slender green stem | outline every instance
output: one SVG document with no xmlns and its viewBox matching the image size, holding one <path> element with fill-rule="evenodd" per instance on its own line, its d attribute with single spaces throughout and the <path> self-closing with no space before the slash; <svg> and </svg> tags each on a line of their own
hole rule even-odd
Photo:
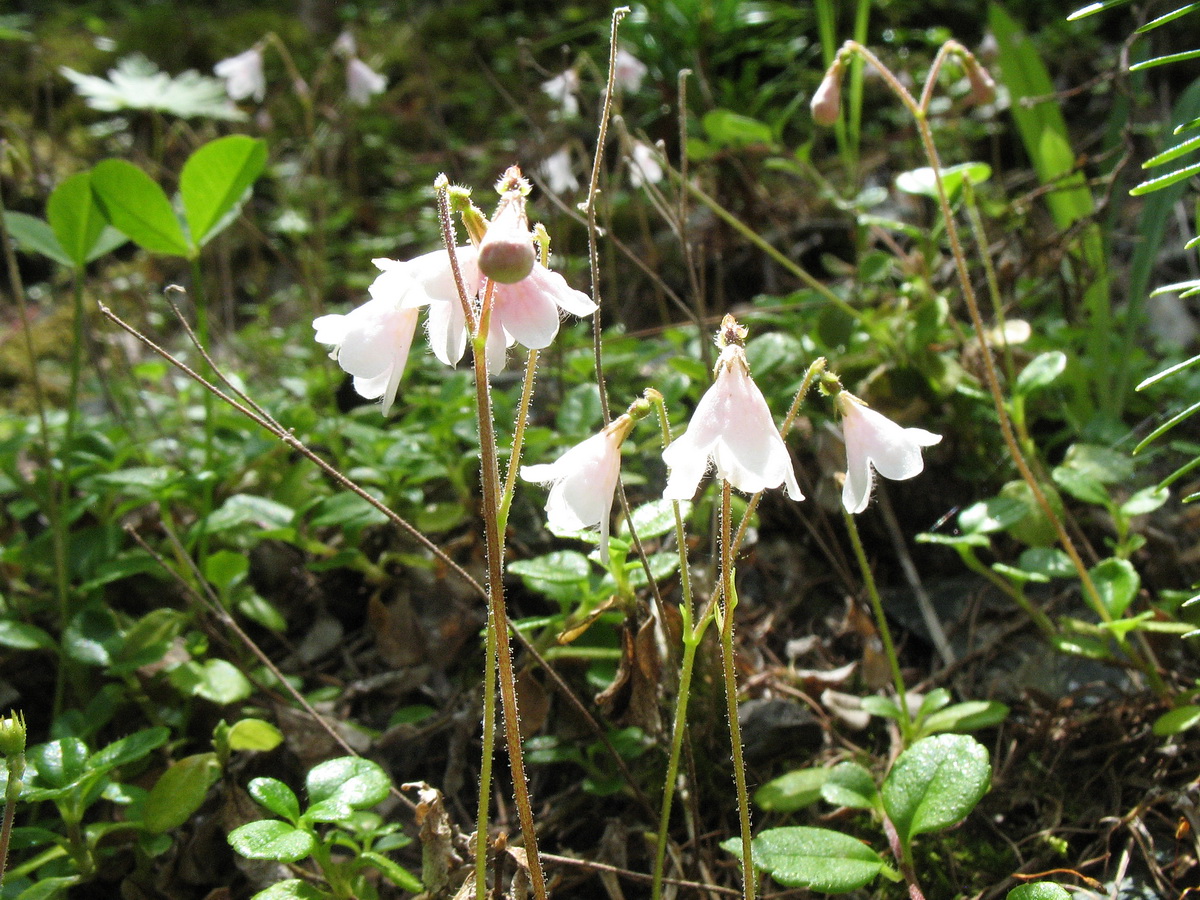
<svg viewBox="0 0 1200 900">
<path fill-rule="evenodd" d="M 213 511 L 215 488 L 214 456 L 215 419 L 215 405 L 213 395 L 207 391 L 203 393 L 204 415 L 204 455 L 203 470 L 206 476 L 203 482 L 199 515 L 199 532 L 196 545 L 198 558 L 202 560 L 207 556 L 208 536 L 206 525 L 207 517 Z M 198 343 L 207 350 L 210 346 L 210 324 L 202 271 L 198 254 L 190 259 L 192 280 L 192 298 L 196 319 L 196 332 Z"/>
<path fill-rule="evenodd" d="M 843 514 L 856 559 L 858 563 L 871 604 L 893 679 L 894 686 L 897 693 L 902 738 L 906 747 L 910 744 L 914 735 L 912 719 L 908 707 L 906 689 L 895 648 L 870 565 L 865 553 L 854 515 L 843 510 Z"/>
<path fill-rule="evenodd" d="M 503 535 L 499 527 L 501 492 L 497 450 L 486 358 L 487 328 L 494 296 L 494 283 L 489 280 L 479 321 L 479 330 L 473 337 L 473 353 L 476 385 L 477 415 L 481 449 L 481 472 L 488 571 L 487 587 L 491 630 L 496 638 L 496 667 L 501 695 L 505 733 L 516 806 L 529 867 L 530 880 L 535 900 L 547 900 L 546 887 L 537 846 L 535 826 L 525 773 L 520 734 L 518 704 L 503 585 L 504 555 Z"/>
<path fill-rule="evenodd" d="M 6 869 L 7 857 L 15 813 L 16 806 L 22 785 L 22 778 L 25 766 L 24 754 L 20 753 L 5 760 L 8 775 L 5 793 L 3 820 L 0 824 L 0 886 L 3 886 L 4 874 Z"/>
<path fill-rule="evenodd" d="M 489 603 L 485 643 L 485 666 L 483 680 L 482 742 L 476 827 L 475 868 L 476 897 L 487 897 L 487 864 L 488 860 L 490 804 L 495 746 L 496 696 L 497 625 L 492 616 L 492 609 Z"/>
<path fill-rule="evenodd" d="M 535 385 L 536 373 L 539 351 L 535 349 L 528 353 L 523 389 L 514 430 L 513 442 L 507 469 L 499 513 L 500 528 L 502 535 L 505 531 L 515 489 L 516 478 L 519 471 L 526 425 Z"/>
<path fill-rule="evenodd" d="M 733 640 L 733 621 L 737 602 L 734 581 L 731 533 L 731 485 L 722 478 L 721 523 L 721 594 L 722 598 L 720 639 L 735 784 L 740 822 L 742 850 L 743 900 L 754 900 L 756 889 L 756 879 L 753 861 L 750 809 L 738 716 L 738 702 Z"/>
</svg>

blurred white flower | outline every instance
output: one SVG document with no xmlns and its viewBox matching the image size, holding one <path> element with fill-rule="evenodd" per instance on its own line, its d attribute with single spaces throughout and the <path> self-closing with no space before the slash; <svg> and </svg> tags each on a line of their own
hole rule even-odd
<svg viewBox="0 0 1200 900">
<path fill-rule="evenodd" d="M 791 458 L 760 390 L 751 378 L 743 349 L 737 342 L 729 342 L 724 347 L 716 365 L 716 379 L 697 405 L 686 431 L 669 445 L 662 455 L 670 470 L 663 498 L 675 500 L 690 500 L 710 466 L 715 467 L 716 475 L 738 490 L 751 494 L 783 484 L 792 500 L 802 500 L 803 496 L 797 483 Z M 726 316 L 721 332 L 739 328 L 730 315 Z"/>
<path fill-rule="evenodd" d="M 567 119 L 577 116 L 579 111 L 578 93 L 580 85 L 579 74 L 573 69 L 567 69 L 555 77 L 544 82 L 540 89 L 558 104 L 560 114 Z"/>
<path fill-rule="evenodd" d="M 387 81 L 386 77 L 376 72 L 365 63 L 355 57 L 348 60 L 346 70 L 347 96 L 350 101 L 359 106 L 365 106 L 369 104 L 373 96 L 383 92 L 387 86 Z"/>
<path fill-rule="evenodd" d="M 239 54 L 222 60 L 215 64 L 213 71 L 216 75 L 224 80 L 226 92 L 232 100 L 239 101 L 252 96 L 256 102 L 261 102 L 265 96 L 266 86 L 263 68 L 263 58 L 261 50 L 256 46 Z"/>
<path fill-rule="evenodd" d="M 348 30 L 343 30 L 335 41 L 332 47 L 333 52 L 338 55 L 347 58 L 354 57 L 357 52 L 357 47 L 356 40 L 352 32 Z"/>
<path fill-rule="evenodd" d="M 633 421 L 627 413 L 615 420 L 599 433 L 574 446 L 553 463 L 521 467 L 521 478 L 530 482 L 551 485 L 546 508 L 548 527 L 557 532 L 577 531 L 600 526 L 599 553 L 602 561 L 607 562 L 612 507 L 620 468 L 620 446 L 632 427 Z"/>
<path fill-rule="evenodd" d="M 904 480 L 914 477 L 924 469 L 921 448 L 935 445 L 941 441 L 941 436 L 919 428 L 904 428 L 866 406 L 862 401 L 845 391 L 841 391 L 836 398 L 842 414 L 842 427 L 847 456 L 847 469 L 842 495 L 843 505 L 848 512 L 855 514 L 862 512 L 867 506 L 873 481 L 873 470 L 890 480 Z"/>
<path fill-rule="evenodd" d="M 617 49 L 614 71 L 614 81 L 622 89 L 630 93 L 638 91 L 648 71 L 647 66 L 631 53 L 623 48 Z"/>
<path fill-rule="evenodd" d="M 561 194 L 579 189 L 579 182 L 573 171 L 571 156 L 568 147 L 564 146 L 543 160 L 539 170 L 544 178 L 550 191 L 556 194 Z"/>
<path fill-rule="evenodd" d="M 371 286 L 372 299 L 345 315 L 325 315 L 314 320 L 315 340 L 332 347 L 331 355 L 344 371 L 352 375 L 355 391 L 366 399 L 382 399 L 382 412 L 387 415 L 395 398 L 413 340 L 419 312 L 418 303 L 424 296 L 420 287 L 410 275 L 398 269 L 390 269 Z"/>
<path fill-rule="evenodd" d="M 634 141 L 629 158 L 630 185 L 636 189 L 648 183 L 657 183 L 663 179 L 664 172 L 658 160 L 658 155 L 654 148 L 641 141 Z"/>
</svg>

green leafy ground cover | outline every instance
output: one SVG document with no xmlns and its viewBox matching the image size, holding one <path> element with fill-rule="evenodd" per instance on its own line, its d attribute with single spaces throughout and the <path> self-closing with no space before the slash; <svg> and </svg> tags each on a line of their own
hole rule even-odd
<svg viewBox="0 0 1200 900">
<path fill-rule="evenodd" d="M 768 491 L 752 514 L 732 589 L 721 591 L 720 488 L 707 485 L 683 508 L 694 596 L 736 599 L 736 676 L 762 893 L 853 890 L 857 896 L 996 897 L 1061 897 L 1055 881 L 1087 896 L 1174 897 L 1197 882 L 1195 584 L 1199 542 L 1194 513 L 1196 368 L 1134 388 L 1195 351 L 1195 199 L 1185 142 L 1200 101 L 1185 66 L 1122 66 L 1189 50 L 1185 24 L 1131 36 L 1151 15 L 1122 5 L 1079 20 L 1029 3 L 857 4 L 660 0 L 632 7 L 617 40 L 647 71 L 618 89 L 598 172 L 597 296 L 609 413 L 617 416 L 648 386 L 662 394 L 677 436 L 712 380 L 712 335 L 727 312 L 749 330 L 744 356 L 778 423 L 816 359 L 827 358 L 843 386 L 898 422 L 941 434 L 918 479 L 879 484 L 855 531 L 896 641 L 909 704 L 903 705 L 839 502 L 845 460 L 834 404 L 813 392 L 787 440 L 805 502 Z M 362 397 L 314 336 L 313 319 L 362 305 L 380 257 L 405 260 L 441 246 L 434 181 L 443 172 L 490 214 L 492 183 L 514 162 L 534 181 L 529 214 L 551 234 L 554 269 L 591 294 L 586 195 L 605 89 L 611 6 L 567 3 L 554 9 L 470 3 L 330 5 L 44 4 L 0 18 L 0 178 L 6 235 L 0 370 L 0 708 L 20 710 L 28 729 L 25 772 L 7 771 L 16 816 L 2 897 L 449 897 L 472 886 L 487 606 L 471 582 L 487 581 L 475 386 L 469 361 L 449 370 L 416 338 L 391 412 Z M 619 508 L 605 563 L 594 532 L 565 536 L 546 529 L 544 489 L 520 482 L 506 514 L 506 585 L 533 812 L 553 896 L 649 897 L 679 678 L 682 587 L 674 509 L 662 497 L 661 434 L 642 425 L 625 440 L 622 476 L 645 566 Z M 677 803 L 666 819 L 665 872 L 678 896 L 745 895 L 718 630 L 699 628 Z M 604 425 L 591 321 L 568 315 L 542 360 L 521 459 L 547 464 Z M 926 109 L 953 215 L 948 224 L 918 129 L 875 70 L 849 58 L 832 127 L 814 126 L 808 105 L 844 38 L 859 39 L 916 94 L 947 39 L 973 50 L 998 83 L 996 97 L 977 97 L 967 57 L 949 57 Z M 524 857 L 507 759 L 498 753 L 490 861 L 498 895 L 523 896 Z M 1041 505 L 1005 443 L 951 248 L 961 239 L 1016 444 L 1047 504 Z M 523 349 L 490 381 L 503 468 L 521 403 Z M 230 98 L 212 66 L 255 45 L 263 50 L 264 95 Z M 227 393 L 246 392 L 235 409 L 116 323 L 118 318 Z M 357 98 L 347 95 L 354 59 L 386 80 Z M 578 76 L 574 110 L 542 86 L 567 70 Z M 1128 196 L 1165 164 L 1158 193 Z"/>
</svg>

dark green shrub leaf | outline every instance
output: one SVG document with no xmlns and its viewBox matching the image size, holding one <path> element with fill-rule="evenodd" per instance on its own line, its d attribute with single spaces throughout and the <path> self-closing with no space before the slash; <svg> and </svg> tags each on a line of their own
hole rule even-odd
<svg viewBox="0 0 1200 900">
<path fill-rule="evenodd" d="M 1020 499 L 1008 497 L 995 497 L 988 500 L 975 503 L 959 513 L 958 522 L 960 530 L 969 534 L 985 534 L 1000 531 L 1012 526 L 1024 518 L 1028 511 L 1027 505 Z"/>
<path fill-rule="evenodd" d="M 104 771 L 142 759 L 155 749 L 165 744 L 170 736 L 170 730 L 164 726 L 157 726 L 133 733 L 108 745 L 92 755 L 88 762 L 89 767 L 95 770 Z"/>
<path fill-rule="evenodd" d="M 190 818 L 202 805 L 209 789 L 220 777 L 221 769 L 215 753 L 209 752 L 186 757 L 176 762 L 161 775 L 149 792 L 142 807 L 142 824 L 150 832 L 161 833 L 180 826 Z"/>
<path fill-rule="evenodd" d="M 1066 553 L 1057 548 L 1029 548 L 1021 553 L 1018 562 L 1018 567 L 1023 570 L 1050 578 L 1065 578 L 1074 577 L 1076 573 L 1074 566 Z"/>
<path fill-rule="evenodd" d="M 308 773 L 306 784 L 311 802 L 315 803 L 328 799 L 336 799 L 356 809 L 373 806 L 386 798 L 390 792 L 391 781 L 382 768 L 372 761 L 356 757 L 341 757 L 317 765 Z"/>
<path fill-rule="evenodd" d="M 928 734 L 940 732 L 962 732 L 976 730 L 998 724 L 1006 718 L 1010 710 L 1005 704 L 994 701 L 967 701 L 958 703 L 929 715 L 922 723 L 922 732 Z"/>
<path fill-rule="evenodd" d="M 281 862 L 295 862 L 310 855 L 315 845 L 314 835 L 279 820 L 265 820 L 249 823 L 234 830 L 228 836 L 228 841 L 235 851 L 248 858 L 274 860 Z"/>
<path fill-rule="evenodd" d="M 828 803 L 842 807 L 862 809 L 875 809 L 878 803 L 879 793 L 873 777 L 867 769 L 859 764 L 851 761 L 845 761 L 836 765 L 830 771 L 829 777 L 821 790 L 821 796 Z"/>
<path fill-rule="evenodd" d="M 31 783 L 39 787 L 54 788 L 61 788 L 76 782 L 90 770 L 88 763 L 89 751 L 83 741 L 74 737 L 68 737 L 36 746 L 27 751 L 28 762 L 36 772 L 36 776 Z"/>
<path fill-rule="evenodd" d="M 703 116 L 702 124 L 709 138 L 716 144 L 731 147 L 743 147 L 755 144 L 772 144 L 774 136 L 771 127 L 764 122 L 724 109 L 714 109 Z"/>
<path fill-rule="evenodd" d="M 53 649 L 56 645 L 54 639 L 45 631 L 37 626 L 8 619 L 0 620 L 0 645 L 19 650 L 44 649 Z"/>
<path fill-rule="evenodd" d="M 830 770 L 823 768 L 809 768 L 789 772 L 770 781 L 758 788 L 754 794 L 754 802 L 764 810 L 778 812 L 793 812 L 810 805 L 821 797 L 821 788 L 828 778 Z"/>
<path fill-rule="evenodd" d="M 1129 560 L 1110 558 L 1100 562 L 1089 571 L 1101 600 L 1113 618 L 1120 618 L 1128 608 L 1140 588 L 1140 575 Z"/>
<path fill-rule="evenodd" d="M 563 584 L 574 584 L 587 580 L 592 566 L 584 555 L 575 551 L 557 551 L 534 559 L 513 561 L 508 567 L 508 571 L 525 579 L 536 581 Z"/>
<path fill-rule="evenodd" d="M 869 846 L 846 834 L 826 829 L 799 826 L 770 829 L 763 832 L 753 840 L 754 859 L 756 867 L 768 872 L 780 884 L 790 887 L 804 887 L 826 893 L 842 893 L 852 891 L 872 881 L 884 867 L 883 861 Z M 722 842 L 722 847 L 740 858 L 742 840 L 735 838 Z"/>
<path fill-rule="evenodd" d="M 300 879 L 288 879 L 277 883 L 253 896 L 252 900 L 329 900 L 332 895 L 317 888 L 311 884 Z"/>
<path fill-rule="evenodd" d="M 987 750 L 970 736 L 946 734 L 922 739 L 902 753 L 887 776 L 882 791 L 884 807 L 905 846 L 917 835 L 946 828 L 958 823 L 969 813 L 988 789 L 991 771 Z"/>
<path fill-rule="evenodd" d="M 1120 510 L 1124 515 L 1129 517 L 1146 514 L 1157 510 L 1168 500 L 1170 495 L 1168 489 L 1151 486 L 1136 492 L 1120 505 Z"/>
<path fill-rule="evenodd" d="M 299 819 L 300 815 L 299 801 L 292 789 L 279 780 L 268 777 L 254 778 L 249 784 L 247 790 L 254 800 L 274 814 L 293 823 Z"/>
<path fill-rule="evenodd" d="M 640 541 L 644 541 L 661 536 L 673 530 L 675 526 L 674 501 L 659 499 L 644 504 L 632 510 L 631 516 Z M 680 504 L 680 515 L 685 521 L 691 510 L 691 503 L 683 500 Z M 628 535 L 629 531 L 626 523 L 623 519 L 618 530 L 618 535 Z"/>
<path fill-rule="evenodd" d="M 1034 882 L 1021 885 L 1011 890 L 1006 896 L 1006 900 L 1070 900 L 1071 894 L 1058 884 L 1047 882 Z"/>
<path fill-rule="evenodd" d="M 899 707 L 895 702 L 888 698 L 876 695 L 861 698 L 860 704 L 862 709 L 872 715 L 883 718 L 897 720 L 901 719 L 901 712 Z"/>
<path fill-rule="evenodd" d="M 92 171 L 91 185 L 100 207 L 109 222 L 141 247 L 152 252 L 189 258 L 194 251 L 183 232 L 177 215 L 162 188 L 138 167 L 124 160 L 110 159 L 97 164 Z"/>
<path fill-rule="evenodd" d="M 371 851 L 365 851 L 360 854 L 360 858 L 377 868 L 394 884 L 403 890 L 414 893 L 419 893 L 423 891 L 424 887 L 420 880 L 397 863 L 379 853 Z"/>
<path fill-rule="evenodd" d="M 990 166 L 981 162 L 969 162 L 941 169 L 942 183 L 948 197 L 953 200 L 961 190 L 963 181 L 969 179 L 973 185 L 983 184 L 991 177 L 992 171 Z M 921 167 L 913 170 L 901 173 L 894 179 L 897 189 L 910 194 L 924 196 L 934 200 L 938 198 L 936 183 L 933 169 L 929 167 Z"/>
<path fill-rule="evenodd" d="M 283 739 L 282 733 L 274 725 L 259 719 L 249 718 L 240 720 L 230 727 L 227 738 L 230 749 L 237 751 L 270 751 L 279 745 Z"/>
</svg>

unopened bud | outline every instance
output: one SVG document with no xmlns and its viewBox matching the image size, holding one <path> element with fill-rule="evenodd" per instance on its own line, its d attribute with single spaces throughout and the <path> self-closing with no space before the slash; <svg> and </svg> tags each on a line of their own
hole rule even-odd
<svg viewBox="0 0 1200 900">
<path fill-rule="evenodd" d="M 811 110 L 814 122 L 819 125 L 828 127 L 836 123 L 840 114 L 841 88 L 841 81 L 844 69 L 844 65 L 839 55 L 827 71 L 811 101 Z"/>
<path fill-rule="evenodd" d="M 985 105 L 994 101 L 996 96 L 996 85 L 988 70 L 972 55 L 968 54 L 964 59 L 965 70 L 970 86 L 970 91 L 968 97 L 969 102 L 978 105 Z"/>
<path fill-rule="evenodd" d="M 8 758 L 20 756 L 26 752 L 27 731 L 23 714 L 14 711 L 8 718 L 0 718 L 0 756 Z"/>
<path fill-rule="evenodd" d="M 533 268 L 537 255 L 525 212 L 525 200 L 519 191 L 511 191 L 501 199 L 499 207 L 479 245 L 478 260 L 480 271 L 491 280 L 505 284 L 517 283 L 527 277 Z"/>
</svg>

